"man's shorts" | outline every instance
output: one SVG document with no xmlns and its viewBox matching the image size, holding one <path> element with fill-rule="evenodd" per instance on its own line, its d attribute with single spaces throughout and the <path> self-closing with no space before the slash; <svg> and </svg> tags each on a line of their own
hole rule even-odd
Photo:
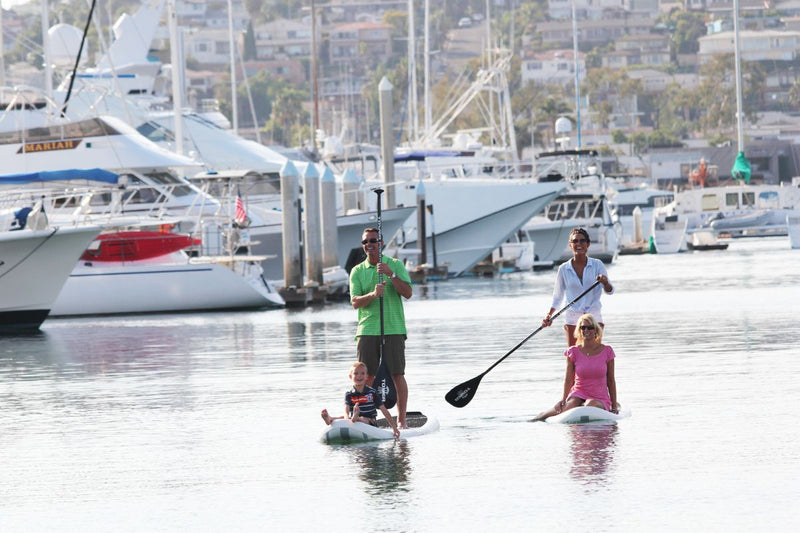
<svg viewBox="0 0 800 533">
<path fill-rule="evenodd" d="M 405 366 L 405 335 L 384 335 L 383 354 L 387 364 L 390 374 L 404 374 Z M 358 338 L 357 349 L 358 360 L 365 363 L 367 366 L 368 374 L 372 376 L 376 375 L 380 361 L 380 336 L 371 336 L 365 335 Z"/>
</svg>

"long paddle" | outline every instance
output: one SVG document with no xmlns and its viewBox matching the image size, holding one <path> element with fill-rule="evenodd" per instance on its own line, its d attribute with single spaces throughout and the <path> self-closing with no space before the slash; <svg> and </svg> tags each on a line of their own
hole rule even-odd
<svg viewBox="0 0 800 533">
<path fill-rule="evenodd" d="M 379 354 L 380 361 L 379 368 L 373 382 L 373 388 L 381 395 L 384 405 L 388 410 L 396 405 L 397 395 L 393 379 L 383 356 L 385 340 L 384 327 L 384 305 L 383 295 L 379 299 L 379 309 L 380 331 Z M 382 221 L 381 210 L 381 195 L 384 191 L 380 187 L 373 190 L 377 196 L 377 224 L 379 244 L 379 262 L 382 262 L 383 248 Z M 379 283 L 383 283 L 383 275 L 379 272 Z"/>
<path fill-rule="evenodd" d="M 451 389 L 445 396 L 446 401 L 452 405 L 459 408 L 466 406 L 472 400 L 483 377 L 536 334 L 543 329 L 544 326 L 540 326 L 512 349 L 481 374 Z M 599 285 L 600 281 L 595 281 L 592 285 L 555 314 L 551 316 L 550 320 L 553 320 L 565 311 Z"/>
</svg>

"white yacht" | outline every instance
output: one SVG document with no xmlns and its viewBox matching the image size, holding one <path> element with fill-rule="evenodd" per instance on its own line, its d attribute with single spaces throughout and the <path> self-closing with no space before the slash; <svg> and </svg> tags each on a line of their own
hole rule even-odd
<svg viewBox="0 0 800 533">
<path fill-rule="evenodd" d="M 519 232 L 519 239 L 533 241 L 536 262 L 558 264 L 572 258 L 568 245 L 569 234 L 574 228 L 581 227 L 588 231 L 591 241 L 589 255 L 609 264 L 617 257 L 620 241 L 620 226 L 612 217 L 604 176 L 599 171 L 596 161 L 597 153 L 593 150 L 558 150 L 537 155 L 537 176 L 541 183 L 560 183 L 566 189 L 546 207 L 541 214 L 530 219 Z"/>
<path fill-rule="evenodd" d="M 395 183 L 388 185 L 393 187 L 397 205 L 414 206 L 418 201 L 418 193 L 423 192 L 426 206 L 431 206 L 426 212 L 426 245 L 430 259 L 435 245 L 438 263 L 447 266 L 449 277 L 462 276 L 520 229 L 525 222 L 538 213 L 564 189 L 564 183 L 541 183 L 534 180 L 521 178 L 505 179 L 498 177 L 496 173 L 505 171 L 502 162 L 492 158 L 486 159 L 477 154 L 459 154 L 441 150 L 431 152 L 419 152 L 412 158 L 401 156 L 402 161 L 395 165 Z M 418 250 L 420 246 L 416 223 L 412 215 L 395 241 L 397 247 Z M 377 180 L 366 185 L 385 185 Z"/>
<path fill-rule="evenodd" d="M 189 230 L 203 236 L 204 246 L 190 254 L 182 250 L 143 260 L 129 259 L 100 263 L 93 261 L 72 262 L 73 271 L 53 307 L 53 315 L 95 314 L 282 306 L 282 298 L 262 279 L 260 262 L 267 258 L 239 253 L 240 243 L 227 210 L 220 202 L 173 175 L 163 164 L 187 164 L 187 160 L 157 147 L 118 120 L 108 117 L 0 134 L 0 154 L 4 155 L 8 168 L 27 171 L 22 174 L 0 176 L 0 189 L 5 197 L 26 206 L 39 199 L 52 219 L 67 224 L 100 224 L 108 231 L 155 226 L 163 231 Z M 96 169 L 58 170 L 61 165 L 78 164 L 83 160 L 113 168 L 122 174 Z M 228 240 L 223 252 L 209 253 L 208 237 L 211 233 Z M 123 299 L 119 296 L 128 294 L 134 287 L 138 288 Z M 112 182 L 102 186 L 98 181 Z M 190 272 L 204 275 L 188 276 Z"/>
<path fill-rule="evenodd" d="M 51 226 L 38 203 L 31 207 L 18 204 L 14 209 L 6 205 L 0 209 L 0 332 L 14 333 L 38 329 L 50 312 L 58 296 L 65 284 L 79 257 L 101 230 L 98 226 L 85 225 L 71 226 Z M 4 199 L 0 192 L 0 203 Z"/>
<path fill-rule="evenodd" d="M 688 189 L 676 193 L 673 201 L 662 207 L 654 210 L 653 219 L 655 225 L 668 220 L 686 221 L 686 232 L 703 231 L 711 231 L 715 234 L 733 237 L 783 235 L 787 234 L 787 216 L 797 213 L 800 208 L 800 188 L 797 184 L 787 185 L 738 185 Z"/>
</svg>

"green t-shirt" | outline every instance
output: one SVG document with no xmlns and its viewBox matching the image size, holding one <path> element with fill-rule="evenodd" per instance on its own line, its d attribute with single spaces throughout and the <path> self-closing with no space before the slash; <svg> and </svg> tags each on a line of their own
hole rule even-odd
<svg viewBox="0 0 800 533">
<path fill-rule="evenodd" d="M 384 335 L 406 334 L 406 330 L 402 300 L 402 296 L 397 292 L 388 276 L 384 276 L 385 286 L 383 299 L 384 317 Z M 370 264 L 367 258 L 363 262 L 352 268 L 350 275 L 350 291 L 351 297 L 364 295 L 373 291 L 378 282 L 379 277 L 376 265 Z M 363 335 L 380 335 L 380 299 L 376 298 L 369 305 L 358 309 L 358 325 L 356 337 Z M 383 255 L 382 261 L 390 266 L 400 279 L 410 284 L 411 280 L 402 261 Z"/>
</svg>

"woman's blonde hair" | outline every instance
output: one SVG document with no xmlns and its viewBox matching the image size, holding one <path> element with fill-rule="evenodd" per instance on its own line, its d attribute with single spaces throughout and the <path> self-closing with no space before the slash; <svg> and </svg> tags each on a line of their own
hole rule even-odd
<svg viewBox="0 0 800 533">
<path fill-rule="evenodd" d="M 595 330 L 595 337 L 598 342 L 602 342 L 603 329 L 592 314 L 587 313 L 581 316 L 576 323 L 575 336 L 577 342 L 582 342 L 584 339 L 583 333 L 580 327 L 581 324 L 586 323 L 594 326 Z"/>
</svg>

